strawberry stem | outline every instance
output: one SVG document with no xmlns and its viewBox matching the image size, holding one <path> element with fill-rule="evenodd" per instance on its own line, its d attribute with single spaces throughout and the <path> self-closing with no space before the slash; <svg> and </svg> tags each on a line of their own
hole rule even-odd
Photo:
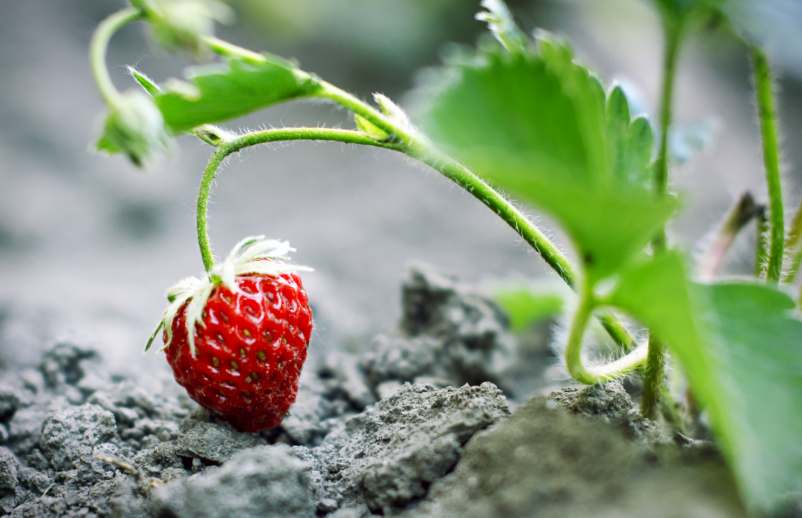
<svg viewBox="0 0 802 518">
<path fill-rule="evenodd" d="M 769 209 L 770 233 L 768 256 L 767 280 L 774 283 L 778 282 L 782 273 L 785 233 L 783 199 L 780 164 L 778 128 L 774 96 L 774 88 L 771 67 L 767 56 L 760 48 L 752 47 L 752 61 L 759 121 L 762 140 L 766 182 L 769 196 Z"/>
<path fill-rule="evenodd" d="M 579 290 L 579 302 L 571 324 L 565 355 L 567 368 L 572 377 L 581 383 L 590 384 L 604 383 L 633 371 L 643 365 L 647 358 L 648 345 L 644 343 L 618 359 L 603 365 L 585 366 L 581 357 L 582 345 L 582 339 L 593 312 L 600 304 L 593 292 L 593 288 L 589 281 L 584 280 Z"/>
<path fill-rule="evenodd" d="M 661 195 L 667 193 L 669 176 L 669 133 L 672 125 L 674 90 L 677 66 L 684 32 L 683 24 L 676 25 L 666 22 L 663 30 L 665 41 L 663 52 L 663 72 L 661 98 L 659 146 L 655 167 L 655 176 L 654 183 L 656 192 Z M 644 379 L 644 388 L 641 404 L 641 412 L 644 417 L 654 418 L 662 395 L 665 375 L 665 346 L 653 333 L 649 337 L 648 356 Z M 666 250 L 668 245 L 665 226 L 663 226 L 652 241 L 652 246 L 655 252 Z"/>
<path fill-rule="evenodd" d="M 119 30 L 132 22 L 142 18 L 142 13 L 138 10 L 131 7 L 119 11 L 111 15 L 102 21 L 94 32 L 90 46 L 90 65 L 98 89 L 107 106 L 114 107 L 119 104 L 120 93 L 115 87 L 110 77 L 106 63 L 107 48 L 112 36 Z"/>
</svg>

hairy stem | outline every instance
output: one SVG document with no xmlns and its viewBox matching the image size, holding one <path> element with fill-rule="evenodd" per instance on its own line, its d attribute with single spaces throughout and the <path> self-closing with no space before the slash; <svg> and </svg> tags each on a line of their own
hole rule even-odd
<svg viewBox="0 0 802 518">
<path fill-rule="evenodd" d="M 794 283 L 802 262 L 802 246 L 800 246 L 800 238 L 802 238 L 802 204 L 801 202 L 793 217 L 785 242 L 785 252 L 791 256 L 791 262 L 787 268 L 783 278 L 783 282 L 788 283 Z"/>
<path fill-rule="evenodd" d="M 104 19 L 98 26 L 93 35 L 90 45 L 90 65 L 98 89 L 105 103 L 110 107 L 116 106 L 119 102 L 120 94 L 113 84 L 106 65 L 106 57 L 108 45 L 112 36 L 123 27 L 141 18 L 142 14 L 137 9 L 130 7 L 117 12 Z"/>
<path fill-rule="evenodd" d="M 668 149 L 669 133 L 671 128 L 675 78 L 683 30 L 681 26 L 672 26 L 665 29 L 664 33 L 666 37 L 663 60 L 663 77 L 661 97 L 659 146 L 655 167 L 655 189 L 658 195 L 665 195 L 668 189 L 669 169 L 669 153 Z M 645 417 L 653 417 L 658 406 L 664 379 L 665 356 L 664 345 L 652 334 L 649 338 L 647 365 L 644 380 L 644 390 L 642 400 L 642 412 Z M 667 249 L 667 238 L 665 228 L 662 228 L 655 237 L 652 244 L 655 251 L 661 251 Z"/>
<path fill-rule="evenodd" d="M 765 209 L 756 214 L 756 240 L 755 249 L 754 276 L 759 279 L 765 279 L 768 261 L 769 237 L 770 225 Z"/>
<path fill-rule="evenodd" d="M 773 88 L 773 78 L 767 56 L 760 48 L 752 47 L 752 62 L 763 151 L 763 155 L 766 179 L 769 198 L 769 216 L 770 220 L 768 266 L 766 276 L 770 282 L 778 282 L 782 271 L 785 234 L 783 200 L 781 176 L 778 131 Z"/>
<path fill-rule="evenodd" d="M 616 360 L 606 364 L 593 366 L 586 366 L 582 359 L 582 340 L 593 311 L 598 304 L 590 284 L 585 280 L 579 288 L 579 302 L 574 314 L 569 334 L 565 355 L 567 368 L 572 377 L 581 383 L 590 384 L 603 383 L 621 376 L 642 366 L 647 356 L 647 344 L 640 345 L 627 354 Z"/>
</svg>

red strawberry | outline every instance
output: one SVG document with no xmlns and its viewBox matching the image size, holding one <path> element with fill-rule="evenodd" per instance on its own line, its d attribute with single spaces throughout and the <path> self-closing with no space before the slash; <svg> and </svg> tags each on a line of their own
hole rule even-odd
<svg viewBox="0 0 802 518">
<path fill-rule="evenodd" d="M 253 432 L 277 426 L 295 400 L 301 369 L 305 360 L 312 329 L 312 313 L 300 277 L 291 271 L 303 269 L 280 261 L 291 248 L 286 244 L 255 237 L 240 243 L 224 263 L 214 269 L 216 282 L 193 279 L 183 281 L 170 293 L 171 302 L 164 320 L 164 340 L 167 358 L 176 379 L 196 402 L 225 419 L 240 431 Z M 195 325 L 187 326 L 188 317 Z"/>
</svg>

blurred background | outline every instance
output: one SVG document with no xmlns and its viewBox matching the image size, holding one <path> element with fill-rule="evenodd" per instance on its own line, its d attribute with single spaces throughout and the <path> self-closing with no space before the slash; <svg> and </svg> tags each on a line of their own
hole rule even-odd
<svg viewBox="0 0 802 518">
<path fill-rule="evenodd" d="M 143 356 L 142 346 L 164 307 L 164 290 L 183 276 L 198 274 L 202 269 L 194 234 L 194 206 L 197 183 L 210 149 L 190 138 L 181 138 L 168 154 L 141 173 L 119 157 L 110 158 L 89 152 L 103 108 L 88 70 L 87 49 L 92 30 L 102 18 L 124 5 L 121 0 L 5 2 L 0 20 L 0 363 L 27 363 L 55 337 L 70 337 L 96 346 L 121 365 Z M 220 177 L 211 206 L 210 231 L 219 254 L 226 251 L 243 236 L 262 233 L 291 241 L 298 249 L 296 261 L 317 268 L 305 280 L 317 313 L 318 333 L 313 348 L 362 346 L 365 337 L 392 327 L 399 314 L 399 283 L 409 262 L 421 261 L 469 280 L 541 278 L 548 284 L 555 277 L 504 223 L 469 195 L 425 168 L 389 152 L 332 144 L 298 143 L 249 150 L 232 159 Z M 303 67 L 364 97 L 378 90 L 402 102 L 420 68 L 436 65 L 450 44 L 472 44 L 485 27 L 474 19 L 478 0 L 233 0 L 238 21 L 219 30 L 223 38 L 299 60 Z M 676 108 L 677 124 L 708 143 L 698 155 L 673 170 L 675 188 L 684 195 L 685 209 L 671 232 L 689 251 L 744 189 L 763 197 L 763 173 L 745 50 L 722 32 L 694 36 L 681 58 Z M 524 28 L 541 27 L 570 37 L 580 57 L 609 82 L 617 79 L 639 94 L 643 110 L 652 115 L 658 94 L 661 39 L 655 14 L 643 0 L 530 0 L 510 2 Z M 779 47 L 780 98 L 789 212 L 798 204 L 802 129 L 802 48 Z M 108 61 L 118 87 L 134 87 L 124 68 L 131 63 L 159 81 L 179 75 L 188 62 L 166 54 L 149 42 L 141 25 L 124 30 L 113 40 Z M 227 125 L 231 129 L 303 124 L 350 125 L 347 115 L 327 105 L 293 102 Z M 730 269 L 737 273 L 751 259 L 746 235 Z M 534 215 L 557 240 L 565 243 L 548 220 Z M 677 143 L 689 150 L 696 145 L 692 139 Z"/>
</svg>

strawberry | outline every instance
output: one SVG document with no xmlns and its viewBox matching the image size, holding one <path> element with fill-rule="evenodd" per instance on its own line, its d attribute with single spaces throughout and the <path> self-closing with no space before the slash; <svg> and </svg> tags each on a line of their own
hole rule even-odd
<svg viewBox="0 0 802 518">
<path fill-rule="evenodd" d="M 166 356 L 177 382 L 185 388 L 192 399 L 229 422 L 240 431 L 253 432 L 277 426 L 295 400 L 300 375 L 312 331 L 312 314 L 301 279 L 295 272 L 309 269 L 284 262 L 286 255 L 293 250 L 286 242 L 267 240 L 260 236 L 241 241 L 225 261 L 215 267 L 205 280 L 191 278 L 183 280 L 168 292 L 169 305 L 162 322 Z"/>
</svg>

